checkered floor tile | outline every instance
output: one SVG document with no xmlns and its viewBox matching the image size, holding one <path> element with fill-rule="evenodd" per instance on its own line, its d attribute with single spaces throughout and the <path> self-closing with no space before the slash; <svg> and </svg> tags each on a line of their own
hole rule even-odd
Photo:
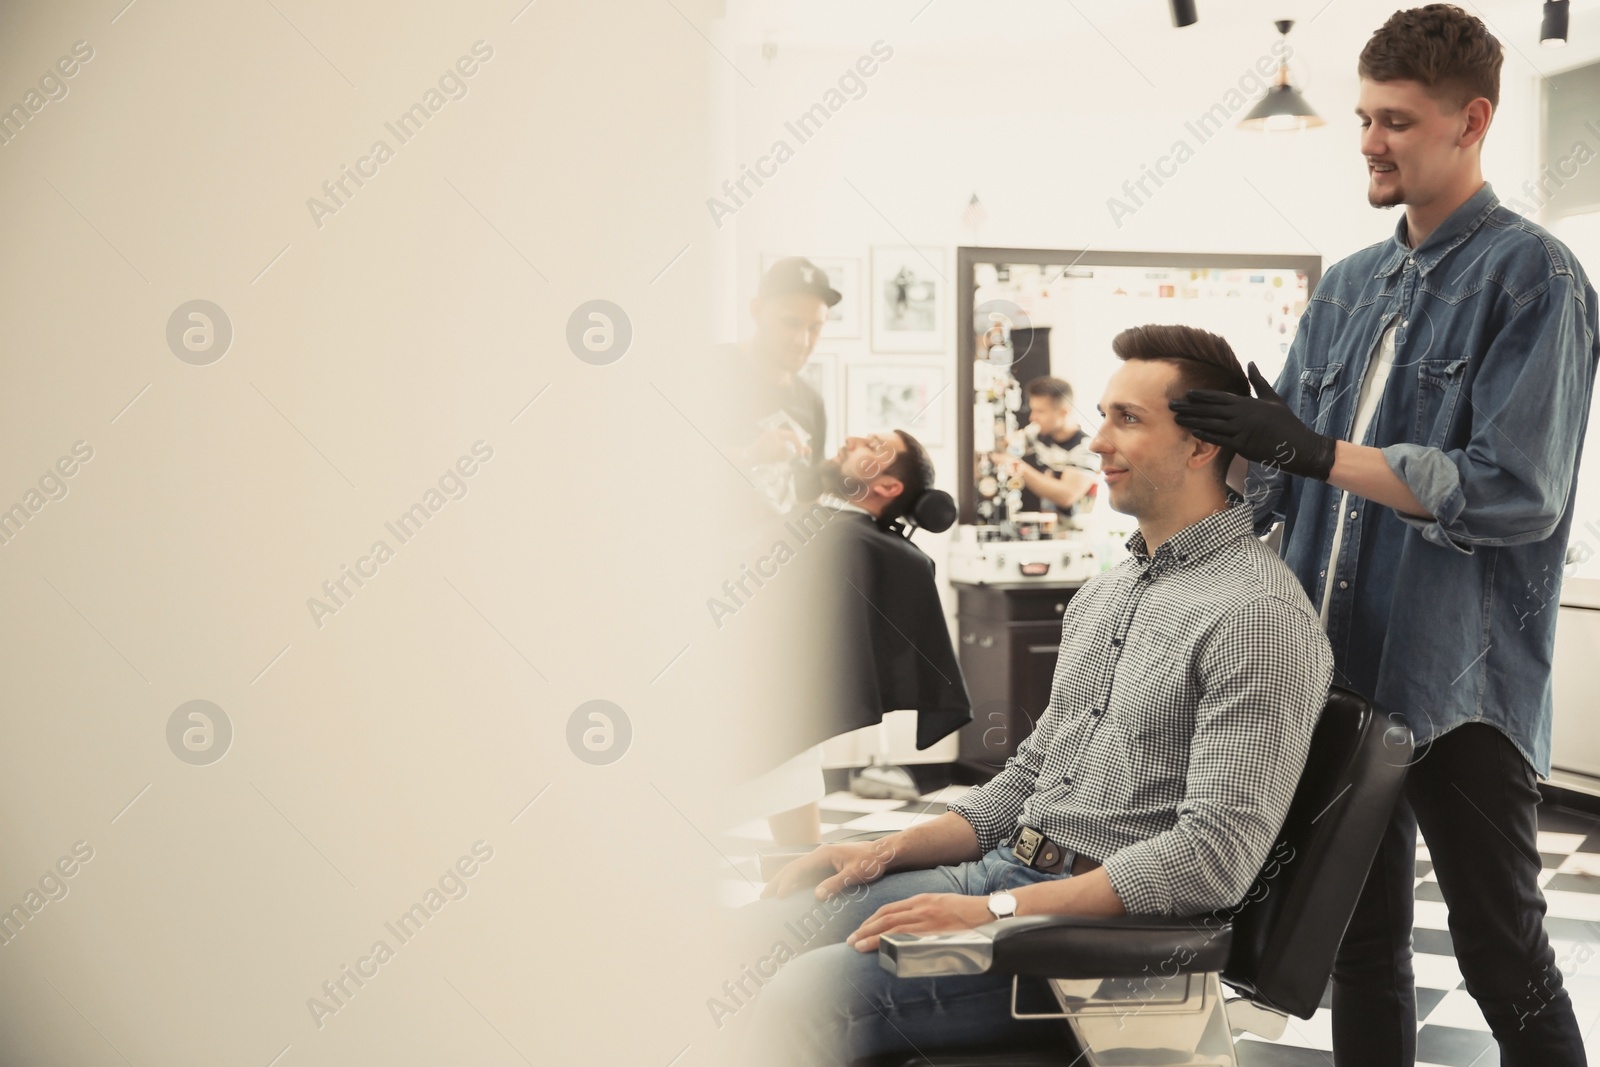
<svg viewBox="0 0 1600 1067">
<path fill-rule="evenodd" d="M 1538 846 L 1543 866 L 1541 881 L 1549 907 L 1545 923 L 1586 1040 L 1595 1037 L 1600 1021 L 1600 818 L 1546 805 L 1541 808 Z M 1425 846 L 1418 845 L 1415 959 L 1419 1020 L 1417 1067 L 1498 1067 L 1498 1053 L 1486 1024 L 1465 988 L 1454 956 L 1443 903 Z M 951 785 L 912 802 L 865 800 L 846 792 L 829 794 L 821 803 L 824 841 L 840 841 L 865 832 L 896 830 L 937 816 L 969 787 Z M 1246 1037 L 1239 1040 L 1240 1067 L 1328 1067 L 1331 1063 L 1331 1018 L 1326 1001 L 1310 1020 L 1290 1019 L 1284 1037 L 1273 1043 Z M 773 846 L 765 821 L 736 826 L 722 840 L 723 850 L 740 874 L 725 881 L 723 896 L 730 906 L 755 900 L 761 886 L 755 851 Z"/>
</svg>

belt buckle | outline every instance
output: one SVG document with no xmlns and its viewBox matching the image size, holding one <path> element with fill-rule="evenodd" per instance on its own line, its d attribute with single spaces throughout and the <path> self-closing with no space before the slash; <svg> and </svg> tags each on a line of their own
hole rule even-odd
<svg viewBox="0 0 1600 1067">
<path fill-rule="evenodd" d="M 1035 855 L 1039 847 L 1045 839 L 1043 834 L 1038 831 L 1028 827 L 1023 827 L 1020 831 L 1017 842 L 1013 847 L 1014 854 L 1024 863 L 1031 865 Z"/>
</svg>

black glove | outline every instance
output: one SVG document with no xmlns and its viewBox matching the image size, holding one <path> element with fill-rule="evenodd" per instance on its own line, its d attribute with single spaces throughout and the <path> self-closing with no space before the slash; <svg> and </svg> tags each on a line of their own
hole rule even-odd
<svg viewBox="0 0 1600 1067">
<path fill-rule="evenodd" d="M 1301 476 L 1326 481 L 1334 463 L 1336 440 L 1309 429 L 1274 391 L 1252 362 L 1248 366 L 1248 378 L 1256 393 L 1255 399 L 1215 390 L 1190 390 L 1185 399 L 1168 402 L 1178 423 L 1203 440 L 1231 449 L 1248 460 Z"/>
</svg>

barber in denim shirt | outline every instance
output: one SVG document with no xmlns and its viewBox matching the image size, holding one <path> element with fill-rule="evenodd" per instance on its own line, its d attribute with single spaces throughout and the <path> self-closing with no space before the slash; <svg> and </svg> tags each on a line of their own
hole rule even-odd
<svg viewBox="0 0 1600 1067">
<path fill-rule="evenodd" d="M 1393 238 L 1347 258 L 1328 272 L 1303 316 L 1277 391 L 1312 430 L 1344 440 L 1353 425 L 1362 377 L 1387 328 L 1395 327 L 1393 365 L 1367 440 L 1431 518 L 1403 512 L 1342 491 L 1339 486 L 1255 463 L 1246 486 L 1262 533 L 1284 521 L 1284 557 L 1318 607 L 1328 602 L 1325 623 L 1345 684 L 1406 715 L 1419 746 L 1468 721 L 1495 725 L 1542 775 L 1550 772 L 1551 652 L 1579 449 L 1586 427 L 1595 361 L 1595 291 L 1569 250 L 1503 205 L 1486 182 L 1415 249 L 1407 247 L 1405 220 Z"/>
<path fill-rule="evenodd" d="M 1497 98 L 1501 46 L 1475 17 L 1439 5 L 1394 15 L 1362 52 L 1360 114 L 1373 206 L 1408 205 L 1393 237 L 1334 264 L 1311 298 L 1275 389 L 1251 368 L 1257 399 L 1195 393 L 1175 405 L 1180 423 L 1251 460 L 1246 488 L 1261 533 L 1281 519 L 1284 557 L 1321 613 L 1335 655 L 1336 679 L 1410 725 L 1419 747 L 1406 787 L 1340 951 L 1334 974 L 1334 1045 L 1339 1067 L 1414 1063 L 1417 1027 L 1411 953 L 1415 838 L 1419 824 L 1438 877 L 1461 972 L 1500 1045 L 1501 1064 L 1550 1066 L 1585 1063 L 1581 1035 L 1542 923 L 1534 773 L 1550 773 L 1551 661 L 1563 562 L 1597 359 L 1596 292 L 1570 251 L 1543 229 L 1503 206 L 1481 176 L 1479 153 Z M 1451 53 L 1441 65 L 1427 58 L 1442 40 Z"/>
</svg>

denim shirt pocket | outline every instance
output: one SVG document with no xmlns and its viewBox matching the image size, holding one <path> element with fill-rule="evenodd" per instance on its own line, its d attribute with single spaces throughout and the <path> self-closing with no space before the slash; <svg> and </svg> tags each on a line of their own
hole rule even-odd
<svg viewBox="0 0 1600 1067">
<path fill-rule="evenodd" d="M 1338 362 L 1316 367 L 1305 368 L 1301 371 L 1297 412 L 1302 422 L 1321 433 L 1330 433 L 1327 424 L 1329 410 L 1338 396 L 1335 387 L 1345 364 Z"/>
<path fill-rule="evenodd" d="M 1449 357 L 1419 360 L 1417 366 L 1417 411 L 1412 440 L 1430 447 L 1440 448 L 1444 446 L 1446 435 L 1460 400 L 1467 362 L 1467 357 Z"/>
</svg>

